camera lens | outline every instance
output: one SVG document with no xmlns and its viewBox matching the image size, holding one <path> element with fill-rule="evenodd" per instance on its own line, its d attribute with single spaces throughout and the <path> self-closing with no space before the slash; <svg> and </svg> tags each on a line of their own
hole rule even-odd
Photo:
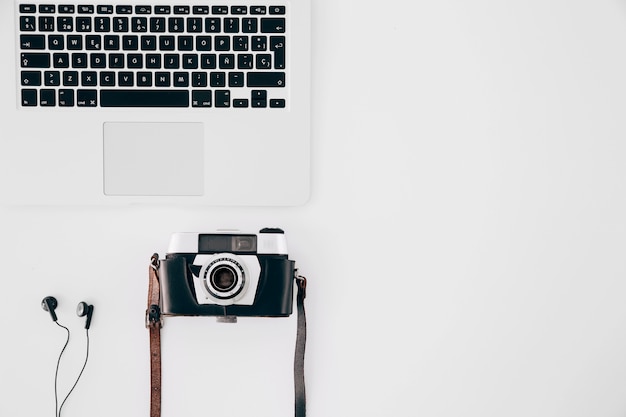
<svg viewBox="0 0 626 417">
<path fill-rule="evenodd" d="M 224 265 L 219 266 L 212 271 L 210 279 L 213 287 L 219 291 L 225 292 L 231 290 L 236 284 L 237 279 L 235 271 L 231 267 Z"/>
</svg>

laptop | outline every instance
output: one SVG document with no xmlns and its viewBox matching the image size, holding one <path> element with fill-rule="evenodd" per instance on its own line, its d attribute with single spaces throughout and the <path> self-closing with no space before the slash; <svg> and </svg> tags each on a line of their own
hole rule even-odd
<svg viewBox="0 0 626 417">
<path fill-rule="evenodd" d="M 289 206 L 305 204 L 309 196 L 310 89 L 310 0 L 207 0 L 203 1 L 71 0 L 64 1 L 12 0 L 0 2 L 0 76 L 0 203 L 7 204 L 172 204 Z"/>
</svg>

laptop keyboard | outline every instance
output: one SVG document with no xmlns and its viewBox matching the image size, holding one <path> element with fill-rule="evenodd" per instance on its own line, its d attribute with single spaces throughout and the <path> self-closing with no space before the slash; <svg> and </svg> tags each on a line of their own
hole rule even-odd
<svg viewBox="0 0 626 417">
<path fill-rule="evenodd" d="M 198 5 L 164 5 L 160 6 L 88 4 L 25 4 L 19 4 L 19 84 L 20 104 L 24 107 L 183 107 L 212 108 L 286 108 L 288 94 L 286 45 L 288 11 L 285 5 L 260 5 L 244 6 L 216 4 Z"/>
</svg>

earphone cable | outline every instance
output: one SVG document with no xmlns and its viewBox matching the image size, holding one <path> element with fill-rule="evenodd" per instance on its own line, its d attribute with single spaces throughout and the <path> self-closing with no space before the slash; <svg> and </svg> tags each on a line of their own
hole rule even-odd
<svg viewBox="0 0 626 417">
<path fill-rule="evenodd" d="M 66 330 L 67 334 L 67 338 L 65 343 L 59 355 L 57 362 L 55 373 L 54 385 L 55 399 L 55 417 L 59 417 L 60 411 L 58 404 L 58 376 L 60 364 L 61 359 L 64 352 L 69 343 L 70 339 L 70 330 L 56 321 L 55 322 L 58 326 Z"/>
<path fill-rule="evenodd" d="M 63 406 L 77 385 L 84 371 L 88 361 L 89 355 L 89 331 L 87 328 L 86 333 L 86 353 L 85 360 L 83 364 L 82 368 L 75 382 L 61 404 L 58 410 L 58 415 L 55 417 L 60 417 L 61 415 L 61 411 Z"/>
</svg>

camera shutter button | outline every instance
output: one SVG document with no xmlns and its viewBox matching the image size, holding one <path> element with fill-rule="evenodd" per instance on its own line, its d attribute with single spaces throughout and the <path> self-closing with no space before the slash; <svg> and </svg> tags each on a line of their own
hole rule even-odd
<svg viewBox="0 0 626 417">
<path fill-rule="evenodd" d="M 284 234 L 284 232 L 282 229 L 278 228 L 262 228 L 259 233 L 269 233 Z"/>
</svg>

